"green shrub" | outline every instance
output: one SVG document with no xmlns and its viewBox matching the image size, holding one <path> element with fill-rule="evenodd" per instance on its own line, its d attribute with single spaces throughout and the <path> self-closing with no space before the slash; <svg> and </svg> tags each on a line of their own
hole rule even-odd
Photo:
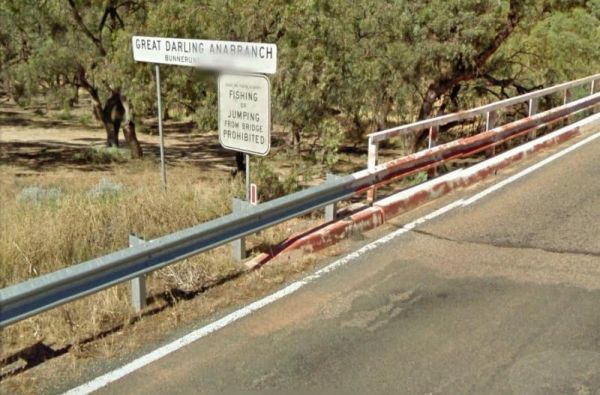
<svg viewBox="0 0 600 395">
<path fill-rule="evenodd" d="M 129 150 L 112 147 L 107 148 L 105 147 L 88 147 L 75 155 L 75 160 L 88 163 L 99 164 L 122 163 L 131 159 L 131 154 Z"/>
<path fill-rule="evenodd" d="M 281 177 L 275 172 L 265 159 L 261 158 L 252 162 L 251 167 L 251 182 L 257 185 L 259 197 L 261 201 L 268 201 L 297 191 L 301 189 L 300 181 L 300 176 L 296 171 L 292 171 L 288 176 Z"/>
</svg>

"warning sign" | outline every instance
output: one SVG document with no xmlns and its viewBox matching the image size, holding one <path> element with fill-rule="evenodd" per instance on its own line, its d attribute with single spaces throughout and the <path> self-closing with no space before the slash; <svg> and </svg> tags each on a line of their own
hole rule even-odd
<svg viewBox="0 0 600 395">
<path fill-rule="evenodd" d="M 224 74 L 219 77 L 219 141 L 224 148 L 262 156 L 268 155 L 271 143 L 270 84 L 268 77 L 257 75 L 238 75 Z"/>
</svg>

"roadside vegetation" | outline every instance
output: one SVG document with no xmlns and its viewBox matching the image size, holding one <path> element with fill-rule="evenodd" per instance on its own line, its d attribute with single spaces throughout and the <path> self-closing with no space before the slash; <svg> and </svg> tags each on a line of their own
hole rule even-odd
<svg viewBox="0 0 600 395">
<path fill-rule="evenodd" d="M 0 185 L 0 288 L 129 246 L 128 235 L 134 233 L 147 239 L 155 238 L 230 213 L 231 197 L 243 187 L 239 178 L 203 175 L 195 168 L 183 165 L 171 169 L 169 173 L 169 188 L 165 191 L 158 181 L 156 162 L 147 160 L 128 164 L 125 168 L 116 164 L 107 174 L 85 177 L 80 174 L 56 172 L 52 175 L 24 178 L 2 179 Z M 113 329 L 137 316 L 130 307 L 129 285 L 125 284 L 32 318 L 2 330 L 1 360 L 25 346 L 40 342 L 62 347 Z M 153 300 L 150 311 L 198 293 L 240 273 L 243 268 L 232 260 L 228 245 L 224 246 L 154 273 L 148 277 L 148 291 Z M 320 217 L 316 215 L 292 221 L 249 238 L 248 249 L 258 251 L 275 244 L 291 232 L 299 232 L 316 223 Z"/>
<path fill-rule="evenodd" d="M 206 142 L 216 143 L 216 76 L 186 67 L 161 68 L 167 132 L 181 140 L 176 156 L 168 158 L 168 190 L 159 184 L 156 153 L 156 112 L 153 68 L 132 60 L 131 35 L 139 35 L 277 43 L 278 47 L 278 71 L 271 79 L 273 94 L 274 149 L 268 158 L 252 158 L 251 172 L 262 202 L 293 192 L 324 178 L 327 172 L 348 173 L 366 165 L 366 135 L 377 130 L 486 103 L 600 71 L 600 0 L 447 0 L 413 1 L 379 0 L 335 1 L 231 0 L 149 0 L 127 1 L 53 0 L 0 0 L 0 288 L 126 247 L 130 232 L 150 239 L 230 213 L 232 196 L 243 196 L 243 168 L 224 168 L 210 163 L 227 155 Z M 240 266 L 232 261 L 227 245 L 149 275 L 148 289 L 153 298 L 150 308 L 160 310 L 231 279 L 231 286 L 202 305 L 191 316 L 180 310 L 168 315 L 171 329 L 179 320 L 187 322 L 256 295 L 310 265 L 303 261 L 239 279 Z M 127 283 L 32 318 L 1 331 L 0 359 L 36 344 L 78 347 L 85 338 L 106 342 L 106 354 L 118 353 L 119 345 L 103 338 L 113 330 L 125 328 L 140 317 L 130 309 Z M 292 233 L 307 229 L 322 219 L 316 214 L 290 221 L 249 238 L 249 248 L 255 251 L 267 249 Z M 381 143 L 382 158 L 412 152 L 425 144 L 423 134 Z M 482 128 L 482 119 L 442 128 L 441 141 L 467 136 Z M 499 114 L 499 124 L 527 111 L 523 105 Z M 113 129 L 114 108 L 121 110 L 122 136 Z M 425 172 L 412 177 L 407 183 L 423 181 Z M 3 140 L 2 132 L 11 129 L 12 141 Z M 42 136 L 37 142 L 25 137 L 35 132 Z M 22 392 L 28 384 L 18 383 L 14 388 Z M 75 137 L 61 136 L 67 128 Z M 229 156 L 230 167 L 237 163 Z"/>
<path fill-rule="evenodd" d="M 314 0 L 299 2 L 276 0 L 226 1 L 164 0 L 116 1 L 56 0 L 40 2 L 31 0 L 0 0 L 0 84 L 16 102 L 26 104 L 34 95 L 44 94 L 48 102 L 69 109 L 79 100 L 80 91 L 91 97 L 90 111 L 106 130 L 108 146 L 117 144 L 109 115 L 112 110 L 122 108 L 124 134 L 134 157 L 142 155 L 136 136 L 141 118 L 154 113 L 153 67 L 132 61 L 131 38 L 132 34 L 274 43 L 278 45 L 278 72 L 273 77 L 273 121 L 287 133 L 290 145 L 310 147 L 313 161 L 334 165 L 341 144 L 363 144 L 366 133 L 401 123 L 453 111 L 597 72 L 600 65 L 600 2 L 596 0 L 530 0 L 334 1 Z M 216 128 L 216 75 L 182 67 L 164 67 L 162 76 L 166 117 L 191 117 L 201 131 Z M 409 143 L 413 149 L 423 143 L 424 133 Z"/>
</svg>

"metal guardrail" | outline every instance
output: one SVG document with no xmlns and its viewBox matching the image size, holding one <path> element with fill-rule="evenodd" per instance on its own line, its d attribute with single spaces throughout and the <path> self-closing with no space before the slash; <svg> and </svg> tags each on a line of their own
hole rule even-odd
<svg viewBox="0 0 600 395">
<path fill-rule="evenodd" d="M 589 83 L 591 86 L 590 95 L 595 94 L 600 82 L 600 74 L 596 74 L 584 78 L 557 85 L 518 96 L 495 102 L 471 109 L 420 121 L 372 133 L 367 136 L 372 143 L 377 143 L 398 135 L 412 132 L 416 132 L 434 127 L 442 126 L 452 122 L 460 121 L 470 119 L 480 115 L 484 115 L 489 118 L 488 114 L 521 103 L 528 102 L 530 107 L 529 116 L 534 115 L 537 101 L 541 98 L 554 93 L 565 92 L 563 104 L 566 104 L 572 88 L 584 85 Z"/>
<path fill-rule="evenodd" d="M 502 100 L 464 111 L 444 115 L 372 133 L 368 135 L 368 155 L 367 168 L 374 169 L 379 163 L 379 146 L 381 142 L 396 136 L 409 134 L 429 130 L 428 141 L 428 147 L 431 148 L 436 145 L 440 126 L 446 125 L 450 123 L 472 119 L 479 116 L 485 115 L 485 131 L 490 130 L 496 127 L 497 111 L 521 103 L 528 102 L 528 117 L 537 114 L 539 99 L 552 94 L 563 92 L 563 104 L 567 104 L 571 96 L 571 89 L 590 83 L 590 96 L 600 89 L 600 74 L 595 74 L 587 77 L 546 88 L 518 96 Z M 369 201 L 375 200 L 377 191 L 374 187 L 369 193 Z M 531 132 L 530 138 L 535 138 L 535 131 Z"/>
<path fill-rule="evenodd" d="M 236 212 L 214 220 L 140 244 L 5 288 L 0 290 L 0 328 L 9 325 L 47 310 L 129 280 L 137 278 L 166 266 L 293 218 L 336 203 L 372 188 L 429 168 L 445 161 L 479 152 L 539 127 L 600 104 L 600 93 L 472 137 L 458 140 L 394 160 L 374 168 L 360 171 L 347 176 L 333 177 L 320 185 Z"/>
</svg>

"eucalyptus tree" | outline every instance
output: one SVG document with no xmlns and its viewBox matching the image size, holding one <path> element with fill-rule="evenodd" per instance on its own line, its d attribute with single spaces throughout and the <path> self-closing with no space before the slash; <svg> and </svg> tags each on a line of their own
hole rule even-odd
<svg viewBox="0 0 600 395">
<path fill-rule="evenodd" d="M 1 41 L 3 64 L 0 74 L 7 89 L 18 102 L 36 95 L 46 95 L 62 101 L 67 105 L 77 100 L 77 93 L 81 88 L 88 93 L 92 102 L 92 112 L 105 128 L 107 136 L 107 146 L 118 146 L 118 134 L 121 124 L 134 157 L 142 156 L 142 152 L 136 136 L 132 104 L 127 98 L 127 77 L 119 73 L 119 65 L 113 58 L 122 35 L 127 35 L 125 28 L 143 21 L 147 5 L 142 1 L 45 0 L 2 0 L 0 7 Z"/>
<path fill-rule="evenodd" d="M 151 87 L 153 79 L 151 66 L 132 62 L 130 37 L 135 34 L 210 39 L 269 42 L 278 44 L 278 72 L 272 77 L 274 123 L 289 133 L 291 143 L 297 147 L 303 146 L 329 164 L 335 162 L 337 149 L 341 144 L 362 142 L 366 133 L 394 125 L 453 111 L 598 71 L 600 64 L 600 0 L 435 0 L 419 1 L 397 0 L 308 0 L 292 2 L 285 0 L 55 0 L 0 0 L 0 80 L 18 101 L 39 93 L 53 94 L 67 101 L 74 99 L 77 89 L 85 89 L 92 99 L 94 113 L 107 129 L 107 144 L 115 144 L 114 119 L 122 109 L 127 137 L 136 146 L 135 124 L 128 110 L 135 106 L 137 113 L 145 115 L 152 113 L 155 100 Z M 214 129 L 216 125 L 216 75 L 191 68 L 165 67 L 163 71 L 164 102 L 169 113 L 181 113 L 194 119 L 201 130 Z M 415 147 L 423 139 L 423 135 L 415 139 Z"/>
</svg>

